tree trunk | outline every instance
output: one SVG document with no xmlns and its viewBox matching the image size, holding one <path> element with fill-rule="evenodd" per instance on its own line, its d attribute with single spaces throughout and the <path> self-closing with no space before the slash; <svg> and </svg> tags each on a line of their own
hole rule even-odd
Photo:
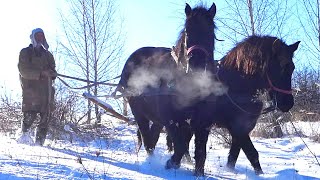
<svg viewBox="0 0 320 180">
<path fill-rule="evenodd" d="M 253 11 L 252 0 L 247 0 L 249 13 L 250 19 L 251 28 L 251 32 L 252 34 L 250 35 L 255 35 L 254 18 Z"/>
<path fill-rule="evenodd" d="M 123 100 L 123 114 L 124 116 L 128 116 L 128 103 L 126 99 L 124 97 Z"/>
<path fill-rule="evenodd" d="M 269 120 L 271 120 L 271 132 L 270 136 L 273 138 L 279 138 L 283 137 L 283 132 L 281 128 L 281 126 L 279 122 L 282 118 L 283 120 L 283 114 L 279 115 L 278 115 L 275 113 L 273 113 L 271 117 L 273 117 Z"/>
</svg>

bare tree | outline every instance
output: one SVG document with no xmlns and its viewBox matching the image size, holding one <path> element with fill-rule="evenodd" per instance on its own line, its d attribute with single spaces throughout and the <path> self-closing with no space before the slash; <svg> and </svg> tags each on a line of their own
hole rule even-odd
<svg viewBox="0 0 320 180">
<path fill-rule="evenodd" d="M 218 33 L 225 37 L 227 39 L 232 41 L 232 43 L 236 43 L 240 40 L 250 35 L 273 34 L 282 37 L 289 33 L 288 27 L 284 26 L 291 15 L 290 15 L 289 11 L 290 7 L 287 0 L 225 0 L 226 7 L 222 8 L 220 15 L 218 13 L 218 23 L 223 25 L 218 26 Z"/>
<path fill-rule="evenodd" d="M 300 116 L 304 118 L 298 118 L 296 119 L 307 121 L 319 121 L 320 113 L 320 70 L 316 71 L 313 70 L 309 68 L 305 68 L 302 70 L 300 70 L 295 73 L 294 81 L 296 93 L 295 94 L 295 105 L 293 109 L 293 112 L 295 116 Z"/>
<path fill-rule="evenodd" d="M 307 61 L 308 59 L 312 65 L 316 64 L 319 69 L 320 65 L 320 0 L 312 0 L 314 1 L 306 0 L 298 0 L 297 7 L 297 15 L 300 23 L 303 30 L 303 36 L 305 43 L 303 43 L 304 47 L 307 52 L 308 56 Z"/>
<path fill-rule="evenodd" d="M 71 65 L 67 68 L 73 70 L 68 72 L 78 77 L 84 77 L 87 81 L 87 91 L 97 96 L 110 87 L 100 86 L 96 84 L 93 86 L 89 86 L 89 80 L 97 82 L 105 81 L 116 75 L 115 74 L 120 61 L 124 42 L 122 36 L 121 26 L 123 22 L 116 13 L 116 6 L 115 1 L 109 0 L 102 1 L 96 0 L 74 0 L 68 1 L 70 16 L 62 12 L 61 15 L 62 23 L 66 39 L 61 44 L 63 53 L 67 62 Z M 97 123 L 99 124 L 101 120 L 98 106 L 94 104 L 95 114 L 97 118 Z M 88 115 L 87 120 L 90 124 L 92 105 L 88 100 Z"/>
</svg>

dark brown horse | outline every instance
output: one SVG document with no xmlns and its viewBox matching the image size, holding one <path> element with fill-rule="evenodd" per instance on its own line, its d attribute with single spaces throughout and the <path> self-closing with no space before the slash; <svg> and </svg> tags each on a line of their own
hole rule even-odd
<svg viewBox="0 0 320 180">
<path fill-rule="evenodd" d="M 217 73 L 217 78 L 228 87 L 228 92 L 222 96 L 211 95 L 206 100 L 202 101 L 195 107 L 191 122 L 195 135 L 196 151 L 195 149 L 196 168 L 196 172 L 200 175 L 204 175 L 204 165 L 206 157 L 206 145 L 210 128 L 214 124 L 227 128 L 232 137 L 232 142 L 227 163 L 227 167 L 234 169 L 240 150 L 242 149 L 255 170 L 256 175 L 263 173 L 259 162 L 257 149 L 255 149 L 249 136 L 249 134 L 254 128 L 263 108 L 263 101 L 257 97 L 258 93 L 264 91 L 268 93 L 273 100 L 274 106 L 284 112 L 289 111 L 295 103 L 291 91 L 291 78 L 295 67 L 292 59 L 294 52 L 298 47 L 300 41 L 290 45 L 285 44 L 281 39 L 275 37 L 265 36 L 252 36 L 239 43 L 221 60 L 221 64 Z"/>
<path fill-rule="evenodd" d="M 207 69 L 212 69 L 214 42 L 215 37 L 214 32 L 215 25 L 213 21 L 216 11 L 216 7 L 214 3 L 209 9 L 201 6 L 192 9 L 188 4 L 186 4 L 185 11 L 186 18 L 184 27 L 177 42 L 176 46 L 172 48 L 158 47 L 144 47 L 137 50 L 131 54 L 126 63 L 122 72 L 120 80 L 115 92 L 119 91 L 127 98 L 141 134 L 143 143 L 146 150 L 151 155 L 159 138 L 160 130 L 165 126 L 168 133 L 174 144 L 174 153 L 166 167 L 167 168 L 178 168 L 183 154 L 187 152 L 188 146 L 191 136 L 191 129 L 189 123 L 185 120 L 191 117 L 191 113 L 189 110 L 193 103 L 205 95 L 196 93 L 201 92 L 193 88 L 198 85 L 195 79 L 200 76 L 198 70 L 203 71 Z M 190 99 L 189 92 L 193 93 Z"/>
</svg>

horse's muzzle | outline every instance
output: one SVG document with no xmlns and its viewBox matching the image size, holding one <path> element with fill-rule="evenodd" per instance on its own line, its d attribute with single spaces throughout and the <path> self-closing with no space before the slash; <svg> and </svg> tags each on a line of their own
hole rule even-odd
<svg viewBox="0 0 320 180">
<path fill-rule="evenodd" d="M 283 112 L 287 112 L 292 108 L 294 104 L 294 100 L 293 96 L 288 94 L 287 95 L 281 94 L 283 95 L 278 95 L 276 99 L 277 103 L 276 103 L 278 108 Z"/>
</svg>

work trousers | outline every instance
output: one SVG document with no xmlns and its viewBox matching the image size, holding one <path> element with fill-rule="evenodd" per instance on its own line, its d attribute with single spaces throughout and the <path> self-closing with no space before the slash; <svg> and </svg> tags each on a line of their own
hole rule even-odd
<svg viewBox="0 0 320 180">
<path fill-rule="evenodd" d="M 36 144 L 44 145 L 43 144 L 44 142 L 48 131 L 49 123 L 48 114 L 46 113 L 40 113 L 40 120 L 37 126 L 36 135 Z M 31 129 L 30 128 L 36 119 L 37 117 L 38 112 L 30 111 L 28 112 L 24 112 L 24 116 L 22 124 L 22 130 L 23 132 L 27 132 Z"/>
</svg>

